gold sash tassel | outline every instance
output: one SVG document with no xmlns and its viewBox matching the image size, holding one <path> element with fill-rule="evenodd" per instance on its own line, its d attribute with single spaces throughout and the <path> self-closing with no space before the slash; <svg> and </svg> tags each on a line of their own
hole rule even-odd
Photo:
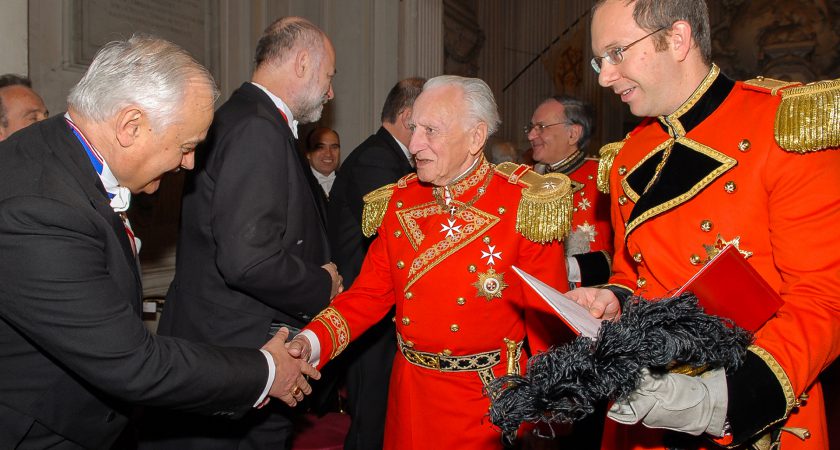
<svg viewBox="0 0 840 450">
<path fill-rule="evenodd" d="M 780 147 L 791 152 L 804 153 L 822 150 L 834 147 L 840 147 L 840 79 L 835 80 L 815 82 L 807 85 L 785 88 L 781 90 L 782 101 L 778 109 L 775 121 L 775 138 Z"/>
<path fill-rule="evenodd" d="M 598 167 L 597 182 L 597 187 L 599 191 L 605 194 L 609 194 L 609 175 L 615 159 L 624 144 L 624 141 L 619 141 L 606 144 L 600 150 L 600 158 Z"/>
<path fill-rule="evenodd" d="M 367 194 L 363 197 L 364 205 L 362 215 L 362 231 L 365 237 L 370 237 L 374 235 L 384 219 L 388 204 L 392 195 L 395 184 L 392 183 L 381 187 Z"/>
</svg>

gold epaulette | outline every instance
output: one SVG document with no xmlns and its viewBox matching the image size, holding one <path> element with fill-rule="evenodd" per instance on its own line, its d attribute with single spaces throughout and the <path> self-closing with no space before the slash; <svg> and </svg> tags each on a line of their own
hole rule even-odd
<svg viewBox="0 0 840 450">
<path fill-rule="evenodd" d="M 840 147 L 840 79 L 805 84 L 783 81 L 760 77 L 743 83 L 749 86 L 762 88 L 772 95 L 781 95 L 781 100 L 775 119 L 775 139 L 780 147 L 791 152 L 804 153 L 836 147 Z"/>
<path fill-rule="evenodd" d="M 600 152 L 600 158 L 598 167 L 597 182 L 597 186 L 598 190 L 605 194 L 609 194 L 609 174 L 615 159 L 624 144 L 624 141 L 615 142 L 609 143 L 601 147 Z"/>
<path fill-rule="evenodd" d="M 365 237 L 370 237 L 374 235 L 381 224 L 384 218 L 387 207 L 396 185 L 395 182 L 381 187 L 365 195 L 363 198 L 364 205 L 362 215 L 362 232 Z"/>
<path fill-rule="evenodd" d="M 572 199 L 571 180 L 565 175 L 558 173 L 553 173 L 541 175 L 533 171 L 526 165 L 519 165 L 509 162 L 505 162 L 496 166 L 495 170 L 497 175 L 506 178 L 509 183 L 516 184 L 524 187 L 518 208 L 516 223 L 516 230 L 528 239 L 534 242 L 541 243 L 564 239 L 570 230 L 573 208 Z"/>
</svg>

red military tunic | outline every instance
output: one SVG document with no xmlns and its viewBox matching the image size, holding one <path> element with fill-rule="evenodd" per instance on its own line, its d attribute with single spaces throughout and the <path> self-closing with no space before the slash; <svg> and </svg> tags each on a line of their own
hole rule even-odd
<svg viewBox="0 0 840 450">
<path fill-rule="evenodd" d="M 613 252 L 613 237 L 610 210 L 609 197 L 597 190 L 597 181 L 598 159 L 585 158 L 578 168 L 566 173 L 573 182 L 573 201 L 574 211 L 571 231 L 565 242 L 567 254 L 576 258 L 581 270 L 582 280 L 576 287 L 593 285 L 602 283 L 611 275 L 611 260 Z"/>
<path fill-rule="evenodd" d="M 395 360 L 390 383 L 385 436 L 386 449 L 484 449 L 501 448 L 500 432 L 486 418 L 490 401 L 482 394 L 485 382 L 510 370 L 524 372 L 526 350 L 519 347 L 526 338 L 531 353 L 546 349 L 558 335 L 552 328 L 563 327 L 544 302 L 513 273 L 512 264 L 558 288 L 565 286 L 566 274 L 562 263 L 563 247 L 557 240 L 543 245 L 530 241 L 516 231 L 517 211 L 524 188 L 483 160 L 471 174 L 448 188 L 454 200 L 448 207 L 441 196 L 435 197 L 432 186 L 420 183 L 413 173 L 385 189 L 391 196 L 376 239 L 371 246 L 355 284 L 306 327 L 317 335 L 321 348 L 320 368 L 396 305 L 396 328 L 402 347 Z M 565 180 L 568 194 L 568 178 L 546 178 L 528 171 L 541 180 Z M 452 370 L 454 358 L 459 358 L 460 370 Z M 549 223 L 560 218 L 545 218 Z"/>
<path fill-rule="evenodd" d="M 612 164 L 609 179 L 616 250 L 610 283 L 649 298 L 665 296 L 685 283 L 702 266 L 714 244 L 735 241 L 755 269 L 780 293 L 785 305 L 757 333 L 755 343 L 743 368 L 727 377 L 729 395 L 728 416 L 736 443 L 778 428 L 777 422 L 800 433 L 806 428 L 811 437 L 804 441 L 787 431 L 781 433 L 781 450 L 828 449 L 824 409 L 818 374 L 840 354 L 840 241 L 836 232 L 840 217 L 840 152 L 832 149 L 801 154 L 784 151 L 774 140 L 774 120 L 781 100 L 766 89 L 728 80 L 714 67 L 695 94 L 674 114 L 646 122 L 627 138 Z M 663 449 L 663 432 L 639 426 L 627 427 L 608 420 L 603 449 Z M 666 437 L 665 445 L 688 449 L 703 444 L 699 439 L 669 444 Z M 837 115 L 836 101 L 822 106 Z M 796 408 L 802 393 L 808 393 L 808 401 Z"/>
</svg>

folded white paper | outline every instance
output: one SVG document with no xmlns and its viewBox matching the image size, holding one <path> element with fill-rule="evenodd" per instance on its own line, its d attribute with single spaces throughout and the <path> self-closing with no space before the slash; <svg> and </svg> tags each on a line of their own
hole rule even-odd
<svg viewBox="0 0 840 450">
<path fill-rule="evenodd" d="M 554 309 L 559 316 L 576 334 L 594 339 L 597 336 L 602 320 L 592 316 L 587 309 L 540 280 L 515 266 L 511 267 L 525 282 L 529 286 Z"/>
</svg>

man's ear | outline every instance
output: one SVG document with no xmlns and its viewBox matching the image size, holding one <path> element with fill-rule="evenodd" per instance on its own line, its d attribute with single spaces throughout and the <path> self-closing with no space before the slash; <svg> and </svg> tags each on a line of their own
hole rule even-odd
<svg viewBox="0 0 840 450">
<path fill-rule="evenodd" d="M 406 129 L 409 129 L 409 125 L 412 111 L 412 108 L 404 108 L 397 114 L 397 123 Z"/>
<path fill-rule="evenodd" d="M 311 59 L 308 51 L 304 49 L 297 51 L 295 58 L 294 65 L 295 75 L 299 78 L 304 78 L 307 70 L 309 70 L 309 66 L 311 62 Z"/>
<path fill-rule="evenodd" d="M 571 145 L 578 146 L 579 144 L 582 133 L 582 125 L 578 124 L 573 124 L 569 126 L 570 133 L 569 144 Z"/>
<path fill-rule="evenodd" d="M 671 49 L 675 54 L 676 59 L 679 61 L 683 61 L 687 56 L 692 47 L 692 31 L 691 26 L 687 21 L 681 20 L 675 22 L 672 24 L 669 35 L 671 45 Z"/>
<path fill-rule="evenodd" d="M 142 110 L 135 106 L 129 106 L 122 109 L 117 115 L 115 126 L 115 132 L 117 140 L 122 147 L 129 147 L 135 143 L 139 138 L 142 132 L 142 127 L 147 125 L 145 118 L 145 114 Z"/>
<path fill-rule="evenodd" d="M 488 125 L 484 122 L 480 122 L 474 126 L 471 132 L 470 154 L 474 156 L 481 152 L 482 152 L 483 148 L 487 141 L 488 133 Z"/>
</svg>

